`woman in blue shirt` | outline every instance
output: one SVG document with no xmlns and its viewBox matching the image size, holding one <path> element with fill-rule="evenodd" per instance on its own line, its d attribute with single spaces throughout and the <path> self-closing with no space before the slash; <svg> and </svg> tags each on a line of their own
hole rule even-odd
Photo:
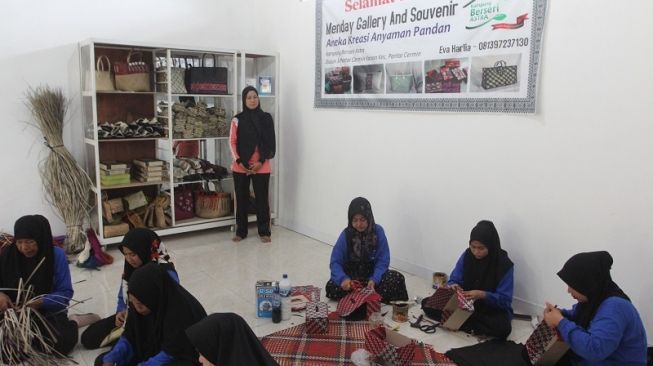
<svg viewBox="0 0 653 366">
<path fill-rule="evenodd" d="M 511 332 L 512 304 L 514 281 L 514 266 L 506 251 L 501 248 L 499 235 L 493 223 L 487 220 L 481 220 L 471 231 L 468 249 L 461 255 L 450 277 L 448 284 L 454 288 L 462 288 L 466 298 L 473 300 L 475 311 L 466 322 L 462 325 L 461 330 L 475 334 L 492 336 L 505 339 Z"/>
<path fill-rule="evenodd" d="M 628 297 L 611 278 L 610 271 L 613 261 L 611 255 L 605 251 L 578 253 L 567 261 L 558 275 L 568 286 L 568 291 L 578 302 L 569 310 L 560 310 L 547 302 L 543 318 L 549 326 L 558 329 L 563 339 L 570 346 L 570 351 L 559 364 L 569 364 L 579 366 L 645 366 L 647 362 L 647 341 L 644 327 L 637 311 Z"/>
<path fill-rule="evenodd" d="M 32 299 L 38 295 L 46 295 L 40 299 L 31 301 L 27 306 L 37 309 L 45 318 L 56 335 L 56 339 L 52 339 L 44 324 L 38 324 L 42 334 L 57 352 L 65 355 L 69 353 L 77 343 L 78 331 L 78 322 L 68 319 L 66 315 L 69 302 L 73 295 L 71 277 L 65 253 L 62 249 L 53 246 L 53 239 L 50 225 L 47 219 L 40 215 L 30 215 L 19 218 L 16 222 L 14 228 L 14 243 L 7 248 L 0 258 L 0 289 L 0 314 L 8 308 L 24 304 L 14 304 L 17 299 L 17 291 L 8 289 L 17 289 L 21 278 L 24 284 L 31 277 L 29 284 L 33 287 L 33 294 L 28 298 Z M 27 300 L 23 293 L 21 301 Z M 33 321 L 40 322 L 36 317 Z"/>
<path fill-rule="evenodd" d="M 117 327 L 123 327 L 127 313 L 127 296 L 128 282 L 133 272 L 144 264 L 151 262 L 155 262 L 162 266 L 167 270 L 170 277 L 179 282 L 178 276 L 170 257 L 166 249 L 159 236 L 152 230 L 145 228 L 137 228 L 130 230 L 124 237 L 118 248 L 125 257 L 123 273 L 117 296 L 117 304 L 116 313 L 89 326 L 81 335 L 81 342 L 84 347 L 88 349 L 96 349 L 100 347 L 105 338 Z M 118 340 L 116 339 L 106 345 L 113 345 Z"/>
<path fill-rule="evenodd" d="M 326 285 L 326 296 L 331 299 L 337 300 L 345 296 L 352 288 L 352 280 L 356 280 L 364 286 L 373 287 L 381 297 L 383 302 L 387 302 L 399 300 L 408 300 L 404 276 L 397 271 L 389 270 L 390 254 L 387 238 L 382 227 L 375 223 L 371 205 L 368 200 L 362 197 L 358 197 L 351 201 L 348 211 L 348 226 L 341 233 L 333 249 L 330 262 L 331 278 Z"/>
<path fill-rule="evenodd" d="M 109 353 L 97 357 L 94 365 L 114 366 L 136 365 L 140 366 L 187 365 L 197 365 L 198 355 L 185 334 L 187 328 L 206 317 L 205 310 L 196 298 L 171 278 L 164 267 L 151 262 L 136 269 L 130 277 L 128 290 L 129 308 L 124 332 L 117 343 Z"/>
</svg>

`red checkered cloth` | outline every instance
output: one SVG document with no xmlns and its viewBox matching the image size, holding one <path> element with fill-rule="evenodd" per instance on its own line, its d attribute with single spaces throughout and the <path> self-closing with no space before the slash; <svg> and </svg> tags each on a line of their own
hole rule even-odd
<svg viewBox="0 0 653 366">
<path fill-rule="evenodd" d="M 306 309 L 306 303 L 311 302 L 320 302 L 320 296 L 321 288 L 311 285 L 306 286 L 293 286 L 291 289 L 291 303 L 292 311 L 298 311 Z"/>
<path fill-rule="evenodd" d="M 369 319 L 371 314 L 380 310 L 380 303 L 381 297 L 373 288 L 364 287 L 359 289 L 351 291 L 341 299 L 338 303 L 336 311 L 339 314 L 344 317 L 349 315 L 365 303 L 367 305 L 366 310 L 367 315 L 365 319 Z"/>
<path fill-rule="evenodd" d="M 557 329 L 552 329 L 543 321 L 538 324 L 538 325 L 526 342 L 525 346 L 530 360 L 534 366 L 536 363 L 549 348 L 557 341 L 562 339 Z"/>
<path fill-rule="evenodd" d="M 266 336 L 261 341 L 263 345 L 277 362 L 282 366 L 318 366 L 351 365 L 350 357 L 353 352 L 364 347 L 366 333 L 372 329 L 370 323 L 363 321 L 346 321 L 342 319 L 335 313 L 330 313 L 329 318 L 328 332 L 325 334 L 313 335 L 305 333 L 305 325 L 301 324 Z M 420 366 L 456 366 L 453 362 L 443 354 L 434 351 L 430 345 L 417 344 L 411 365 Z"/>
</svg>

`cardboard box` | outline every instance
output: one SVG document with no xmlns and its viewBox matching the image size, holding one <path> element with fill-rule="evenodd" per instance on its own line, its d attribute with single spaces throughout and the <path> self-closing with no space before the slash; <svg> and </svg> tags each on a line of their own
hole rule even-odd
<svg viewBox="0 0 653 366">
<path fill-rule="evenodd" d="M 272 318 L 272 306 L 274 295 L 275 290 L 278 286 L 278 281 L 262 280 L 257 280 L 255 288 L 255 297 L 256 311 L 257 317 L 262 318 Z"/>
<path fill-rule="evenodd" d="M 467 319 L 472 315 L 474 310 L 473 301 L 465 299 L 462 290 L 457 291 L 448 287 L 439 287 L 428 301 L 429 305 L 435 309 L 442 310 L 441 325 L 445 328 L 452 330 L 458 330 Z"/>
<path fill-rule="evenodd" d="M 404 366 L 411 365 L 417 345 L 416 341 L 386 327 L 381 327 L 375 328 L 366 333 L 364 347 L 372 355 L 372 359 L 377 363 L 385 365 L 396 366 Z"/>
<path fill-rule="evenodd" d="M 562 339 L 557 329 L 551 329 L 543 320 L 535 329 L 527 341 L 525 345 L 527 353 L 532 365 L 537 366 L 546 366 L 555 365 L 564 355 L 568 351 L 569 347 Z"/>
</svg>

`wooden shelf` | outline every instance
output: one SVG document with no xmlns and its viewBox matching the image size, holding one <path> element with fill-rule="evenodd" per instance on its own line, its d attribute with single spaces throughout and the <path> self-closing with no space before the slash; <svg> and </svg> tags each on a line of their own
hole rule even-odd
<svg viewBox="0 0 653 366">
<path fill-rule="evenodd" d="M 102 143 L 105 142 L 125 142 L 146 141 L 167 140 L 168 140 L 168 137 L 152 137 L 148 138 L 124 138 L 104 139 L 98 139 L 98 142 Z"/>
<path fill-rule="evenodd" d="M 146 182 L 132 181 L 131 183 L 127 184 L 116 185 L 110 186 L 100 186 L 101 190 L 111 190 L 118 189 L 136 187 L 151 186 L 167 184 L 169 183 L 168 179 L 160 182 Z"/>
</svg>

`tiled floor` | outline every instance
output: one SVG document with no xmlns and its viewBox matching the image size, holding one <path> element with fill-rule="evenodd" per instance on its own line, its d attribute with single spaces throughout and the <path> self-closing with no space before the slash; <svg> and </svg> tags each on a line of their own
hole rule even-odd
<svg viewBox="0 0 653 366">
<path fill-rule="evenodd" d="M 258 336 L 263 336 L 302 322 L 304 317 L 294 316 L 289 321 L 273 324 L 270 319 L 258 319 L 255 314 L 254 297 L 254 283 L 259 279 L 280 279 L 282 273 L 288 273 L 293 285 L 305 285 L 312 284 L 323 288 L 329 277 L 329 260 L 332 246 L 279 227 L 273 227 L 272 244 L 262 244 L 254 234 L 237 245 L 230 241 L 232 233 L 227 230 L 213 230 L 162 238 L 169 250 L 180 276 L 181 284 L 198 298 L 208 312 L 235 312 L 244 317 Z M 75 300 L 85 300 L 70 311 L 79 313 L 94 312 L 103 317 L 110 315 L 115 311 L 117 291 L 123 266 L 123 257 L 117 249 L 109 249 L 115 259 L 114 263 L 97 271 L 71 266 Z M 398 332 L 432 345 L 438 351 L 443 352 L 451 348 L 475 344 L 476 338 L 464 334 L 439 329 L 435 334 L 427 335 L 403 322 Z M 430 281 L 404 272 L 410 297 L 431 295 Z M 95 358 L 101 351 L 84 350 L 78 343 L 71 356 L 81 365 L 92 366 Z M 525 321 L 513 321 L 513 332 L 510 339 L 523 343 L 532 330 L 530 323 Z M 415 306 L 410 309 L 411 314 L 420 314 L 419 306 Z M 395 325 L 389 312 L 385 321 L 391 325 Z M 329 302 L 330 310 L 335 309 L 336 302 Z M 384 305 L 382 312 L 389 311 L 392 307 Z"/>
</svg>

